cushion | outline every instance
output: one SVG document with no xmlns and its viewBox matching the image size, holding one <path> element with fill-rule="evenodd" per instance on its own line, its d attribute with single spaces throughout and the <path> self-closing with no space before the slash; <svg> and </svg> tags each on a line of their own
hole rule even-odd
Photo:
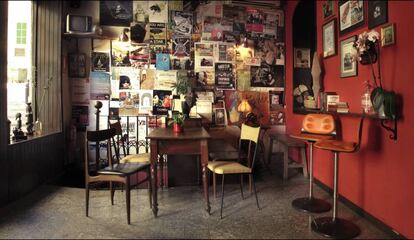
<svg viewBox="0 0 414 240">
<path fill-rule="evenodd" d="M 113 175 L 126 176 L 137 172 L 146 168 L 150 166 L 150 165 L 149 161 L 148 163 L 125 163 L 115 164 L 111 167 L 112 166 L 109 166 L 99 170 L 98 171 L 97 173 L 101 175 Z"/>
<path fill-rule="evenodd" d="M 324 140 L 332 139 L 334 137 L 331 135 L 325 135 L 317 134 L 303 133 L 299 133 L 301 134 L 291 135 L 290 136 L 290 137 L 303 140 L 315 142 L 317 141 Z"/>
<path fill-rule="evenodd" d="M 212 152 L 210 153 L 209 154 L 209 158 L 214 161 L 219 160 L 237 160 L 239 155 L 239 153 L 237 152 Z M 244 154 L 241 154 L 241 158 L 245 157 Z"/>
<path fill-rule="evenodd" d="M 128 155 L 124 157 L 120 160 L 120 163 L 141 163 L 150 162 L 150 153 L 143 153 L 141 154 L 136 154 Z"/>
<path fill-rule="evenodd" d="M 227 174 L 246 173 L 251 173 L 251 168 L 249 168 L 237 162 L 219 161 L 209 161 L 207 167 L 213 172 L 217 174 Z"/>
<path fill-rule="evenodd" d="M 355 151 L 357 144 L 353 142 L 347 142 L 335 140 L 324 140 L 322 141 L 316 142 L 314 146 L 317 148 L 327 150 L 338 152 L 351 152 Z"/>
</svg>

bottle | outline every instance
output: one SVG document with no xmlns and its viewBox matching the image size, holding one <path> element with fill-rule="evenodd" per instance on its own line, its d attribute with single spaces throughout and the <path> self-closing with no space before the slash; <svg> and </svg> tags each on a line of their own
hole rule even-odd
<svg viewBox="0 0 414 240">
<path fill-rule="evenodd" d="M 41 136 L 42 134 L 42 122 L 38 119 L 37 119 L 34 125 L 34 134 L 37 136 Z"/>
<path fill-rule="evenodd" d="M 373 112 L 373 108 L 370 96 L 371 96 L 371 86 L 367 80 L 365 83 L 365 89 L 363 93 L 362 92 L 361 101 L 361 106 L 364 112 L 364 113 L 368 114 L 372 114 Z"/>
</svg>

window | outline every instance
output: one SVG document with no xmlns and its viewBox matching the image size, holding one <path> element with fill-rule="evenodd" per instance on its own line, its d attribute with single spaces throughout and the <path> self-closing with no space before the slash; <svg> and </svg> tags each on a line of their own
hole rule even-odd
<svg viewBox="0 0 414 240">
<path fill-rule="evenodd" d="M 16 44 L 26 44 L 26 33 L 27 23 L 25 22 L 19 22 L 18 24 L 17 22 L 16 33 Z"/>
<path fill-rule="evenodd" d="M 32 24 L 32 1 L 8 1 L 8 28 L 7 65 L 7 89 L 8 93 L 7 104 L 7 112 L 8 118 L 11 122 L 11 132 L 17 125 L 16 114 L 20 113 L 22 117 L 21 119 L 22 125 L 22 131 L 26 132 L 26 109 L 27 103 L 32 102 L 32 55 L 32 42 L 31 38 Z"/>
</svg>

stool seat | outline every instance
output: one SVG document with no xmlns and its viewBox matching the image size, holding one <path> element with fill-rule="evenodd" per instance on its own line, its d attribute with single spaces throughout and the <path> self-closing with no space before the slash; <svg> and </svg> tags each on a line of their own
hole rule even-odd
<svg viewBox="0 0 414 240">
<path fill-rule="evenodd" d="M 317 148 L 325 150 L 328 150 L 338 152 L 354 152 L 357 146 L 357 143 L 353 142 L 347 142 L 335 140 L 324 140 L 322 141 L 316 142 L 314 146 Z"/>
<path fill-rule="evenodd" d="M 296 139 L 298 139 L 308 141 L 316 142 L 322 140 L 328 140 L 333 138 L 333 136 L 329 135 L 312 134 L 310 133 L 302 133 L 298 134 L 294 134 L 289 136 Z"/>
<path fill-rule="evenodd" d="M 142 153 L 140 154 L 134 154 L 128 155 L 124 157 L 120 160 L 120 163 L 145 163 L 150 162 L 150 153 Z"/>
</svg>

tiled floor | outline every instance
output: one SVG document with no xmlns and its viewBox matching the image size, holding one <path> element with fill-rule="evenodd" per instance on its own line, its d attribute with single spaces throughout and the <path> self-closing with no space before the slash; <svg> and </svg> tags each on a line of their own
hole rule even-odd
<svg viewBox="0 0 414 240">
<path fill-rule="evenodd" d="M 133 191 L 131 195 L 131 225 L 127 225 L 124 192 L 117 191 L 115 195 L 115 205 L 111 206 L 110 202 L 109 191 L 97 190 L 91 192 L 90 207 L 90 216 L 86 218 L 84 208 L 85 194 L 83 189 L 44 185 L 26 197 L 8 206 L 0 211 L 0 238 L 256 238 L 269 238 L 298 239 L 320 238 L 320 236 L 312 232 L 309 224 L 311 217 L 307 214 L 297 211 L 291 207 L 291 201 L 298 197 L 306 196 L 307 190 L 307 181 L 300 175 L 293 177 L 284 185 L 278 176 L 267 174 L 262 180 L 257 182 L 259 201 L 262 209 L 258 210 L 255 203 L 254 195 L 245 194 L 245 200 L 241 198 L 238 184 L 226 184 L 224 218 L 220 221 L 220 198 L 211 199 L 212 211 L 210 217 L 204 210 L 204 204 L 201 187 L 179 187 L 159 191 L 159 216 L 155 219 L 149 206 L 147 191 L 143 189 Z M 340 203 L 339 208 L 339 215 L 354 222 L 361 227 L 361 234 L 358 238 L 367 238 L 382 239 L 391 237 L 365 220 L 357 216 Z M 330 201 L 330 197 L 322 190 L 316 186 L 315 194 Z M 331 213 L 320 214 L 325 216 Z"/>
</svg>

